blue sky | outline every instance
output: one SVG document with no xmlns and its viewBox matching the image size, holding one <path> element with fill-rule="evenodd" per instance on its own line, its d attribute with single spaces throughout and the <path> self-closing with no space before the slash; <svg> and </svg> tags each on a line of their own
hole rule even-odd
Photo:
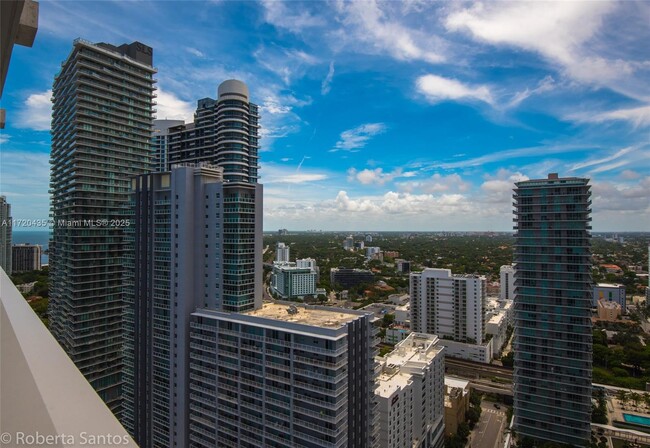
<svg viewBox="0 0 650 448">
<path fill-rule="evenodd" d="M 592 178 L 594 231 L 650 230 L 650 2 L 490 2 L 370 1 L 292 2 L 41 1 L 39 30 L 33 48 L 15 47 L 2 101 L 7 111 L 7 125 L 0 137 L 0 191 L 12 204 L 14 218 L 48 218 L 50 91 L 53 79 L 76 37 L 119 44 L 138 40 L 153 47 L 158 83 L 158 117 L 191 120 L 197 98 L 215 97 L 218 84 L 229 77 L 246 81 L 263 116 L 261 172 L 265 190 L 264 229 L 473 230 L 511 231 L 511 190 L 515 180 L 545 177 L 548 172 Z"/>
</svg>

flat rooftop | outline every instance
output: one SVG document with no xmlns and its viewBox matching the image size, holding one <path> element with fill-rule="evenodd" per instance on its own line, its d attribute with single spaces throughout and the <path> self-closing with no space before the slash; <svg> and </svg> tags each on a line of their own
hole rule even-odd
<svg viewBox="0 0 650 448">
<path fill-rule="evenodd" d="M 306 307 L 302 304 L 294 303 L 290 304 L 286 303 L 264 303 L 262 308 L 244 314 L 252 316 L 302 324 L 327 328 L 339 328 L 357 319 L 362 315 L 359 313 L 349 313 L 342 309 L 334 308 L 330 310 L 321 308 Z M 292 304 L 298 312 L 291 315 L 288 310 Z"/>
</svg>

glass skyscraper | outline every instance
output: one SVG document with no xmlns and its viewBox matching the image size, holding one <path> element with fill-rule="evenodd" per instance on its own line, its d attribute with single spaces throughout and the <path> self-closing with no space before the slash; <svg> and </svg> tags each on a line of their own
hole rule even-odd
<svg viewBox="0 0 650 448">
<path fill-rule="evenodd" d="M 104 43 L 94 44 L 77 38 L 53 85 L 53 102 L 50 192 L 51 196 L 51 216 L 54 222 L 53 235 L 50 247 L 50 314 L 51 332 L 112 411 L 119 417 L 122 409 L 122 281 L 123 231 L 126 226 L 122 210 L 131 192 L 131 177 L 151 169 L 151 141 L 155 83 L 152 63 L 153 49 L 139 42 L 117 46 Z"/>
<path fill-rule="evenodd" d="M 515 283 L 514 396 L 515 428 L 519 436 L 580 446 L 589 441 L 590 435 L 592 379 L 592 334 L 591 311 L 592 287 L 590 237 L 590 187 L 586 178 L 560 178 L 555 174 L 549 174 L 548 179 L 530 180 L 516 183 L 514 194 L 516 240 L 513 259 L 516 264 Z"/>
</svg>

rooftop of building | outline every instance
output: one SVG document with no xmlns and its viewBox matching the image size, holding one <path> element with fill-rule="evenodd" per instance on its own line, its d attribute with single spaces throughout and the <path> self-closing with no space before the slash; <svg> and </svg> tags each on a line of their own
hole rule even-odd
<svg viewBox="0 0 650 448">
<path fill-rule="evenodd" d="M 411 333 L 408 337 L 396 345 L 395 349 L 380 360 L 382 363 L 382 371 L 378 377 L 379 386 L 376 390 L 376 394 L 385 398 L 392 396 L 398 390 L 408 385 L 411 380 L 411 373 L 401 370 L 403 366 L 409 363 L 425 363 L 427 364 L 443 351 L 445 348 L 438 344 L 438 336 L 420 333 Z"/>
<path fill-rule="evenodd" d="M 248 315 L 301 324 L 329 328 L 339 328 L 359 318 L 360 313 L 343 309 L 333 308 L 329 309 L 321 307 L 315 307 L 303 305 L 298 303 L 276 302 L 262 304 L 262 308 L 244 313 Z M 296 312 L 289 312 L 290 307 L 294 307 Z"/>
<path fill-rule="evenodd" d="M 619 303 L 612 301 L 599 300 L 598 302 L 600 307 L 611 309 L 619 309 L 622 307 Z"/>
<path fill-rule="evenodd" d="M 619 284 L 600 283 L 596 284 L 597 287 L 606 288 L 619 288 L 624 287 L 624 285 L 620 284 Z"/>
<path fill-rule="evenodd" d="M 490 324 L 497 324 L 497 325 L 503 322 L 505 318 L 505 313 L 502 311 L 492 316 L 487 323 Z"/>
<path fill-rule="evenodd" d="M 459 378 L 449 376 L 445 375 L 444 380 L 445 386 L 451 388 L 458 388 L 465 389 L 469 388 L 469 382 L 470 381 Z"/>
</svg>

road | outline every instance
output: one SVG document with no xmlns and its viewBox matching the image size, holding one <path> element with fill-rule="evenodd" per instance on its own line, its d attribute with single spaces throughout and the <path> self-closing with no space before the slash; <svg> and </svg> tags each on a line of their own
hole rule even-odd
<svg viewBox="0 0 650 448">
<path fill-rule="evenodd" d="M 493 402 L 483 401 L 481 405 L 482 409 L 481 417 L 471 434 L 471 448 L 496 448 L 501 444 L 506 422 L 506 415 L 505 408 L 496 409 Z"/>
</svg>

